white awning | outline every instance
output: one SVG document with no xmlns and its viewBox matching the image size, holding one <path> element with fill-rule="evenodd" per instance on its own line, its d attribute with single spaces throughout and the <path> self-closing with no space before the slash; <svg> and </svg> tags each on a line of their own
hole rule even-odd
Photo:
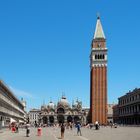
<svg viewBox="0 0 140 140">
<path fill-rule="evenodd" d="M 20 120 L 19 119 L 19 123 L 24 123 L 24 121 Z"/>
<path fill-rule="evenodd" d="M 11 118 L 10 119 L 10 123 L 17 122 L 15 119 Z"/>
</svg>

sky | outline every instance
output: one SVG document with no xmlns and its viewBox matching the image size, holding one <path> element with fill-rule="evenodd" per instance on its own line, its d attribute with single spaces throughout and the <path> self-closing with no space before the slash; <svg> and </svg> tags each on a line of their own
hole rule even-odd
<svg viewBox="0 0 140 140">
<path fill-rule="evenodd" d="M 101 21 L 107 41 L 108 55 L 108 103 L 117 103 L 117 99 L 129 91 L 140 87 L 140 80 L 139 76 L 140 68 L 140 47 L 139 43 L 140 31 L 140 8 L 139 10 L 140 0 L 68 0 L 7 0 L 3 1 L 1 0 L 0 3 L 0 79 L 3 80 L 6 84 L 19 99 L 23 97 L 27 103 L 27 110 L 34 108 L 39 108 L 43 103 L 47 103 L 51 100 L 56 103 L 64 93 L 70 104 L 77 98 L 82 101 L 84 107 L 89 107 L 90 83 L 90 59 L 89 59 L 91 48 L 91 43 L 94 34 L 97 17 L 97 13 L 100 13 Z"/>
</svg>

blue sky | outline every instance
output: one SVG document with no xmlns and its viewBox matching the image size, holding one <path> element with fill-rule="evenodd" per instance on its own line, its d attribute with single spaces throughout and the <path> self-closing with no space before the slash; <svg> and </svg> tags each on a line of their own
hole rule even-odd
<svg viewBox="0 0 140 140">
<path fill-rule="evenodd" d="M 89 59 L 91 43 L 94 34 L 96 22 L 96 13 L 100 13 L 102 25 L 107 39 L 108 55 L 108 103 L 117 102 L 118 97 L 135 88 L 140 86 L 139 74 L 140 68 L 140 47 L 139 43 L 140 25 L 140 12 L 139 8 L 140 2 L 139 0 L 119 0 L 115 1 L 109 0 L 87 0 L 89 1 L 81 0 L 33 0 L 12 0 L 0 1 L 0 77 L 13 91 L 19 98 L 23 97 L 27 102 L 28 109 L 36 107 L 39 108 L 43 102 L 49 103 L 50 98 L 56 103 L 60 98 L 63 91 L 71 104 L 73 99 L 78 98 L 83 101 L 83 106 L 89 106 L 89 84 L 90 74 Z"/>
</svg>

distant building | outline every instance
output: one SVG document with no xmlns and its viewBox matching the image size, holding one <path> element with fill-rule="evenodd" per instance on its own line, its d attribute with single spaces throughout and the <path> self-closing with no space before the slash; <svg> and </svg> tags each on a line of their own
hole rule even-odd
<svg viewBox="0 0 140 140">
<path fill-rule="evenodd" d="M 81 102 L 77 100 L 72 106 L 72 108 L 70 105 L 66 97 L 64 96 L 63 95 L 59 102 L 58 102 L 56 106 L 51 100 L 50 102 L 46 107 L 45 105 L 41 106 L 41 111 L 40 122 L 44 124 L 62 123 L 71 122 L 77 123 L 76 122 L 78 121 L 82 123 L 86 124 L 87 120 L 86 119 L 87 117 L 85 112 L 83 111 L 82 110 L 82 102 Z"/>
<path fill-rule="evenodd" d="M 114 109 L 113 113 L 114 111 L 114 121 L 122 124 L 140 124 L 140 88 L 138 89 L 134 89 L 132 92 L 130 91 L 125 95 L 118 98 L 118 104 L 117 106 L 112 109 Z"/>
<path fill-rule="evenodd" d="M 4 82 L 0 80 L 0 127 L 4 127 L 8 125 L 11 121 L 24 122 L 25 118 L 25 115 L 26 113 L 24 109 L 24 106 L 18 98 L 17 100 L 17 98 L 8 87 Z"/>
<path fill-rule="evenodd" d="M 107 107 L 108 112 L 107 113 L 107 121 L 108 123 L 113 122 L 113 110 L 114 104 L 108 104 Z"/>
<path fill-rule="evenodd" d="M 82 124 L 86 124 L 87 122 L 87 118 L 89 110 L 89 108 L 82 108 L 82 102 L 78 100 L 75 101 L 71 107 L 66 97 L 64 96 L 62 96 L 62 97 L 58 103 L 57 104 L 57 105 L 50 101 L 48 105 L 43 104 L 40 110 L 36 109 L 34 109 L 30 110 L 28 116 L 29 114 L 29 121 L 33 124 L 35 124 L 35 121 L 40 124 L 45 125 L 50 125 L 56 123 L 63 123 L 72 122 L 76 123 L 77 122 L 81 122 Z"/>
<path fill-rule="evenodd" d="M 113 122 L 115 123 L 119 123 L 119 105 L 114 105 L 113 108 Z"/>
<path fill-rule="evenodd" d="M 35 125 L 36 122 L 38 125 L 39 122 L 39 118 L 41 111 L 40 109 L 31 109 L 28 114 L 29 119 L 29 123 L 30 121 L 31 125 Z"/>
</svg>

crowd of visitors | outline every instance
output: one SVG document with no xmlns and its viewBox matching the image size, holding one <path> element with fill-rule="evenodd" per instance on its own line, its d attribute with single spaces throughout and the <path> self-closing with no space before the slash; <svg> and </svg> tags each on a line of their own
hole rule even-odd
<svg viewBox="0 0 140 140">
<path fill-rule="evenodd" d="M 40 124 L 35 123 L 34 126 L 36 129 L 37 127 L 37 136 L 41 136 L 42 134 L 42 127 L 53 127 L 54 129 L 56 128 L 60 128 L 60 138 L 63 139 L 64 139 L 66 129 L 73 130 L 74 127 L 75 132 L 76 134 L 76 131 L 78 136 L 82 136 L 82 134 L 81 127 L 85 127 L 86 128 L 98 130 L 100 129 L 100 125 L 98 121 L 96 121 L 95 124 L 91 124 L 81 125 L 81 123 L 79 122 L 73 123 L 71 122 L 67 123 L 63 123 L 48 125 L 45 126 Z M 9 125 L 9 129 L 13 132 L 18 133 L 19 131 L 19 127 L 21 127 L 21 125 L 20 125 L 17 123 L 12 123 Z M 22 124 L 22 128 L 25 128 L 26 130 L 26 137 L 29 137 L 30 135 L 30 127 L 33 127 L 28 123 L 24 124 L 24 125 Z M 110 123 L 110 127 L 113 128 L 111 127 L 117 128 L 117 125 L 115 125 L 112 123 Z"/>
</svg>

